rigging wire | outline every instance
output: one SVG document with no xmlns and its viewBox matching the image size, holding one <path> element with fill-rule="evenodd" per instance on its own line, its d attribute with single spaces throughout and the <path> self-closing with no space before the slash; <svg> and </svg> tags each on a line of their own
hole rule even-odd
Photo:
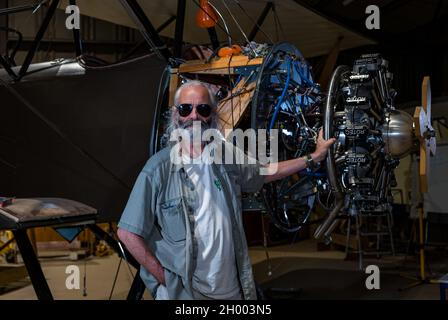
<svg viewBox="0 0 448 320">
<path fill-rule="evenodd" d="M 210 6 L 216 11 L 223 23 L 226 30 L 227 36 L 228 34 L 228 40 L 230 48 L 232 45 L 232 40 L 233 40 L 231 36 L 230 37 L 230 32 L 227 24 L 223 16 L 217 8 L 210 2 L 209 1 Z"/>
<path fill-rule="evenodd" d="M 256 26 L 257 26 L 258 29 L 270 42 L 272 44 L 274 43 L 273 39 L 261 28 L 261 24 L 260 26 L 257 21 L 250 16 L 245 9 L 241 4 L 239 0 L 234 0 L 234 1 L 241 10 L 250 21 Z M 275 6 L 275 4 L 273 4 L 273 9 Z"/>
<path fill-rule="evenodd" d="M 273 15 L 274 24 L 275 28 L 275 33 L 276 41 L 279 42 L 279 30 L 278 23 L 276 15 Z"/>
<path fill-rule="evenodd" d="M 251 42 L 248 38 L 246 34 L 232 13 L 230 9 L 226 3 L 225 0 L 221 0 L 221 1 L 225 7 L 231 17 L 241 33 L 245 39 L 249 48 L 250 48 L 255 56 L 259 56 L 257 54 L 250 44 Z"/>
<path fill-rule="evenodd" d="M 225 0 L 221 0 L 221 1 L 229 14 L 243 36 L 247 43 L 251 43 L 250 42 L 246 34 L 239 23 L 238 22 L 232 13 Z"/>
<path fill-rule="evenodd" d="M 279 18 L 275 4 L 274 2 L 272 9 L 272 10 L 274 14 L 274 18 L 276 22 L 276 26 L 278 24 L 279 27 L 282 34 L 283 39 L 287 38 L 286 37 L 286 35 L 282 25 L 281 22 L 280 18 Z"/>
</svg>

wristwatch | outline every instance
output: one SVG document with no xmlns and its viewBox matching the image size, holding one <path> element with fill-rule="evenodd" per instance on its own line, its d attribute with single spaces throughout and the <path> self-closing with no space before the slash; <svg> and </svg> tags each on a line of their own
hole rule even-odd
<svg viewBox="0 0 448 320">
<path fill-rule="evenodd" d="M 316 164 L 313 159 L 312 160 L 311 154 L 308 154 L 304 156 L 306 167 L 310 169 L 314 169 L 316 165 Z"/>
</svg>

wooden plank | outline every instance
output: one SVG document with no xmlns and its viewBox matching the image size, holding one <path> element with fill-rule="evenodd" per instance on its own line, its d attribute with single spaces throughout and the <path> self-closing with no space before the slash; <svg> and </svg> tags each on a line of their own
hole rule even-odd
<svg viewBox="0 0 448 320">
<path fill-rule="evenodd" d="M 198 71 L 192 72 L 195 74 L 216 75 L 226 75 L 230 74 L 232 75 L 237 74 L 235 68 L 230 68 L 230 69 L 226 67 L 227 68 L 215 69 L 209 69 Z"/>
<path fill-rule="evenodd" d="M 219 123 L 218 127 L 225 137 L 227 138 L 226 134 L 226 130 L 232 129 L 236 127 L 239 123 L 242 117 L 249 105 L 252 99 L 256 85 L 256 83 L 252 82 L 246 85 L 246 81 L 242 79 L 227 97 L 219 104 L 218 109 Z M 231 99 L 229 98 L 233 95 L 237 95 Z"/>
<path fill-rule="evenodd" d="M 221 69 L 223 73 L 227 73 L 229 68 L 249 66 L 255 66 L 263 64 L 263 58 L 250 59 L 246 56 L 242 55 L 240 56 L 236 56 L 216 59 L 211 61 L 210 63 L 206 63 L 202 60 L 193 60 L 188 62 L 184 64 L 179 67 L 179 73 L 189 73 L 202 72 L 212 70 Z"/>
</svg>

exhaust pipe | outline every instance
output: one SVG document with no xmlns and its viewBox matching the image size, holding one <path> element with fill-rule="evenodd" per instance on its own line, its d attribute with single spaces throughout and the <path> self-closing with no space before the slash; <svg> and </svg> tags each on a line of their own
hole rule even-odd
<svg viewBox="0 0 448 320">
<path fill-rule="evenodd" d="M 342 200 L 338 200 L 337 204 L 336 205 L 331 212 L 327 218 L 316 230 L 314 234 L 315 239 L 319 239 L 323 237 L 323 236 L 328 237 L 329 237 L 331 233 L 339 223 L 339 221 L 335 219 L 337 218 L 338 214 L 343 207 L 344 206 L 344 202 Z"/>
</svg>

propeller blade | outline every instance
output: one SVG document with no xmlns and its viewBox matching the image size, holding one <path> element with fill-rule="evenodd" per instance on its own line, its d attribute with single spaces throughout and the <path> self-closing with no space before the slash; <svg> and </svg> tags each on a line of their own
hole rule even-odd
<svg viewBox="0 0 448 320">
<path fill-rule="evenodd" d="M 436 154 L 437 144 L 436 139 L 435 137 L 431 137 L 429 141 L 429 149 L 432 156 L 435 156 Z"/>
<path fill-rule="evenodd" d="M 425 133 L 427 129 L 427 125 L 428 121 L 427 115 L 423 108 L 420 109 L 419 118 L 419 134 L 421 138 L 423 138 L 425 137 Z"/>
</svg>

